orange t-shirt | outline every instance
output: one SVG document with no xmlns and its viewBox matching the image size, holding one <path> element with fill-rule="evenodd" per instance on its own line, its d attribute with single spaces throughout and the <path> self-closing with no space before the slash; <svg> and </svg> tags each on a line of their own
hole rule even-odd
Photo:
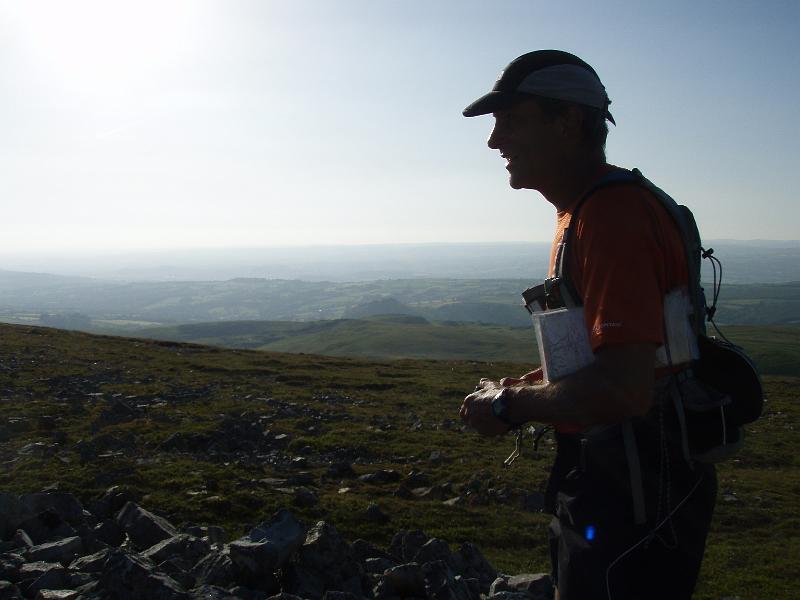
<svg viewBox="0 0 800 600">
<path fill-rule="evenodd" d="M 605 344 L 650 342 L 660 346 L 663 341 L 663 300 L 669 290 L 688 283 L 688 278 L 684 247 L 678 230 L 667 211 L 650 192 L 637 184 L 619 183 L 597 190 L 580 208 L 571 234 L 569 275 L 584 306 L 584 315 L 593 352 Z M 569 225 L 579 196 L 571 206 L 557 214 L 557 226 L 550 262 L 550 276 L 554 274 L 556 252 L 565 228 Z M 607 165 L 598 175 L 598 179 L 618 167 Z"/>
</svg>

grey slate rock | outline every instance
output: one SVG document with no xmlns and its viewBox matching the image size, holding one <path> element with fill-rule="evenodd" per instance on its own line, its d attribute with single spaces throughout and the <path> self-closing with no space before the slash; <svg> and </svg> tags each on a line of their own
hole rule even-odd
<svg viewBox="0 0 800 600">
<path fill-rule="evenodd" d="M 19 524 L 19 528 L 25 531 L 34 543 L 39 544 L 57 539 L 75 536 L 76 532 L 58 513 L 51 509 L 47 509 L 32 517 L 26 518 Z"/>
<path fill-rule="evenodd" d="M 415 530 L 408 532 L 400 532 L 395 534 L 387 550 L 389 554 L 395 557 L 401 562 L 411 562 L 420 549 L 430 539 L 421 531 Z"/>
<path fill-rule="evenodd" d="M 83 506 L 73 495 L 65 492 L 51 491 L 21 495 L 20 502 L 24 510 L 31 514 L 37 514 L 49 509 L 56 513 L 65 521 L 73 525 L 81 524 L 84 521 Z"/>
<path fill-rule="evenodd" d="M 378 504 L 374 503 L 371 503 L 366 510 L 365 517 L 368 521 L 376 523 L 387 523 L 391 518 L 383 512 Z"/>
<path fill-rule="evenodd" d="M 252 529 L 244 539 L 251 542 L 264 542 L 270 545 L 274 550 L 276 557 L 274 568 L 281 568 L 289 558 L 293 554 L 306 542 L 306 532 L 305 528 L 290 511 L 284 509 L 279 511 L 272 516 L 270 520 L 263 523 Z"/>
<path fill-rule="evenodd" d="M 101 572 L 111 553 L 109 549 L 104 549 L 93 554 L 80 557 L 75 559 L 68 567 L 70 571 L 77 571 L 95 573 Z"/>
<path fill-rule="evenodd" d="M 21 585 L 23 591 L 26 596 L 35 596 L 39 591 L 49 589 L 61 589 L 67 586 L 69 581 L 67 571 L 60 564 L 45 571 L 38 577 L 32 581 L 23 579 Z"/>
<path fill-rule="evenodd" d="M 18 571 L 18 581 L 24 581 L 26 580 L 31 581 L 37 579 L 47 572 L 54 569 L 63 570 L 64 568 L 58 563 L 49 563 L 47 562 L 38 561 L 34 562 L 28 562 L 21 565 Z"/>
<path fill-rule="evenodd" d="M 277 564 L 279 557 L 278 549 L 268 541 L 254 542 L 247 540 L 237 540 L 229 545 L 230 559 L 234 566 L 239 580 L 250 585 L 267 588 L 271 592 L 277 591 L 279 586 L 272 574 L 277 568 Z"/>
<path fill-rule="evenodd" d="M 362 562 L 366 574 L 377 574 L 379 575 L 384 573 L 388 570 L 397 566 L 396 563 L 386 558 L 377 557 L 375 558 L 369 558 Z"/>
<path fill-rule="evenodd" d="M 15 548 L 23 550 L 34 546 L 35 545 L 28 534 L 22 529 L 18 529 L 14 534 L 12 541 Z"/>
<path fill-rule="evenodd" d="M 20 554 L 12 553 L 6 553 L 0 556 L 0 580 L 6 580 L 15 583 L 19 581 L 19 575 L 20 567 L 25 563 L 25 559 Z"/>
<path fill-rule="evenodd" d="M 431 538 L 420 548 L 414 556 L 413 561 L 419 564 L 423 564 L 435 561 L 442 561 L 455 573 L 461 573 L 463 570 L 463 565 L 459 556 L 452 554 L 447 543 L 443 540 L 436 538 Z"/>
<path fill-rule="evenodd" d="M 226 538 L 226 533 L 224 528 L 217 526 L 193 526 L 186 528 L 185 532 L 190 535 L 200 538 L 212 545 L 216 545 L 221 547 L 224 543 Z"/>
<path fill-rule="evenodd" d="M 46 543 L 31 547 L 27 551 L 27 559 L 33 561 L 58 562 L 65 566 L 69 564 L 76 556 L 80 555 L 83 550 L 83 543 L 80 537 L 74 536 L 57 541 Z"/>
<path fill-rule="evenodd" d="M 387 570 L 374 588 L 374 595 L 377 600 L 399 597 L 404 598 L 426 598 L 425 579 L 422 567 L 416 563 L 410 562 Z"/>
<path fill-rule="evenodd" d="M 106 519 L 94 526 L 91 533 L 94 538 L 107 545 L 116 547 L 121 545 L 125 540 L 125 533 L 116 521 L 110 519 Z"/>
<path fill-rule="evenodd" d="M 147 549 L 161 541 L 176 535 L 178 531 L 165 519 L 155 515 L 137 505 L 129 501 L 120 511 L 115 520 L 127 534 L 135 546 L 140 549 Z"/>
<path fill-rule="evenodd" d="M 365 576 L 362 566 L 356 559 L 351 547 L 343 540 L 333 526 L 320 520 L 308 533 L 304 543 L 292 560 L 287 573 L 285 590 L 306 598 L 321 598 L 326 591 L 344 591 L 363 596 Z"/>
<path fill-rule="evenodd" d="M 351 464 L 347 462 L 339 462 L 331 465 L 327 468 L 322 478 L 329 479 L 354 478 L 358 475 L 353 469 Z"/>
<path fill-rule="evenodd" d="M 366 483 L 378 485 L 390 483 L 395 483 L 399 481 L 401 477 L 400 473 L 392 469 L 385 469 L 362 475 L 357 478 L 364 483 Z"/>
<path fill-rule="evenodd" d="M 76 591 L 71 589 L 44 589 L 39 591 L 35 597 L 35 600 L 74 600 L 78 598 L 80 594 Z"/>
<path fill-rule="evenodd" d="M 190 563 L 190 567 L 194 566 L 199 560 L 207 555 L 211 550 L 210 545 L 201 539 L 187 534 L 179 534 L 170 538 L 161 541 L 142 552 L 142 556 L 151 560 L 155 563 L 159 563 L 174 557 L 179 557 L 186 562 Z"/>
<path fill-rule="evenodd" d="M 219 586 L 203 585 L 198 587 L 194 588 L 189 591 L 189 597 L 193 600 L 232 600 L 236 597 L 228 590 Z"/>
<path fill-rule="evenodd" d="M 22 508 L 18 496 L 0 491 L 0 539 L 7 539 L 13 535 L 22 520 Z"/>
<path fill-rule="evenodd" d="M 100 578 L 100 587 L 117 600 L 138 600 L 144 598 L 155 600 L 186 600 L 188 596 L 172 578 L 156 573 L 152 565 L 143 559 L 120 551 L 114 551 L 109 558 L 104 571 Z"/>
<path fill-rule="evenodd" d="M 428 598 L 432 600 L 479 600 L 480 595 L 474 596 L 471 589 L 462 578 L 456 576 L 447 564 L 444 561 L 439 560 L 426 563 L 422 567 L 425 583 L 425 588 Z"/>
<path fill-rule="evenodd" d="M 174 557 L 163 561 L 157 565 L 156 570 L 159 574 L 165 575 L 175 580 L 182 588 L 187 589 L 194 588 L 196 582 L 194 577 L 191 573 L 191 565 L 187 565 L 187 562 L 178 557 Z"/>
<path fill-rule="evenodd" d="M 500 576 L 493 583 L 490 589 L 490 597 L 502 592 L 524 593 L 536 600 L 548 600 L 553 597 L 554 593 L 552 580 L 549 574 L 543 573 L 538 574 L 521 574 L 513 576 Z"/>
<path fill-rule="evenodd" d="M 13 583 L 9 581 L 5 580 L 0 580 L 0 600 L 23 600 L 24 598 L 21 592 L 17 586 Z"/>
<path fill-rule="evenodd" d="M 380 549 L 363 539 L 357 539 L 350 545 L 358 561 L 364 563 L 367 559 L 374 558 L 381 558 L 391 560 L 393 560 L 391 556 L 386 552 Z"/>
<path fill-rule="evenodd" d="M 232 585 L 235 581 L 235 577 L 233 569 L 233 564 L 228 554 L 221 552 L 213 551 L 198 562 L 192 570 L 191 573 L 195 578 L 198 585 L 212 585 L 225 587 Z"/>
<path fill-rule="evenodd" d="M 481 552 L 478 547 L 468 541 L 459 548 L 458 555 L 461 560 L 462 567 L 460 574 L 464 577 L 470 579 L 475 579 L 479 582 L 481 593 L 488 594 L 492 584 L 498 576 L 497 572 Z"/>
</svg>

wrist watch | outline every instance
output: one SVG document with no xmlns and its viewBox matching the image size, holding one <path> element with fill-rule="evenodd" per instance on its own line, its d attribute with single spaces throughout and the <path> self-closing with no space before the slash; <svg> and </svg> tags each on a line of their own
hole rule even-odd
<svg viewBox="0 0 800 600">
<path fill-rule="evenodd" d="M 510 393 L 510 388 L 504 388 L 496 394 L 491 404 L 491 409 L 493 416 L 511 426 L 517 425 L 509 420 L 508 413 L 508 400 Z"/>
</svg>

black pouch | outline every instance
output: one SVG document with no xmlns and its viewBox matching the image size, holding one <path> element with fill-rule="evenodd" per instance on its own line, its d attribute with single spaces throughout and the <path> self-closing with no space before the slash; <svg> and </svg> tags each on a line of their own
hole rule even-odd
<svg viewBox="0 0 800 600">
<path fill-rule="evenodd" d="M 678 383 L 684 414 L 689 456 L 693 459 L 705 463 L 716 463 L 727 459 L 739 450 L 743 443 L 744 433 L 743 425 L 755 421 L 761 414 L 763 407 L 763 390 L 758 372 L 749 357 L 737 346 L 701 335 L 698 339 L 700 352 L 700 358 L 694 366 L 692 377 L 685 378 Z"/>
</svg>

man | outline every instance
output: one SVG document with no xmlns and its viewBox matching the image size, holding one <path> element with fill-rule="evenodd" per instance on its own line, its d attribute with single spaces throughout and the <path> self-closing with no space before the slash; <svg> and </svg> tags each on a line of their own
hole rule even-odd
<svg viewBox="0 0 800 600">
<path fill-rule="evenodd" d="M 558 451 L 548 484 L 546 506 L 554 515 L 549 529 L 554 582 L 561 600 L 605 598 L 618 599 L 690 598 L 696 582 L 716 496 L 716 477 L 713 467 L 689 462 L 683 454 L 677 417 L 665 391 L 673 377 L 689 364 L 665 355 L 665 298 L 687 286 L 688 276 L 683 242 L 670 216 L 649 191 L 629 180 L 592 190 L 600 181 L 624 172 L 606 162 L 605 154 L 609 99 L 597 74 L 586 62 L 567 52 L 544 50 L 522 55 L 507 66 L 491 91 L 463 110 L 466 117 L 493 114 L 495 123 L 487 144 L 506 158 L 511 188 L 538 190 L 556 209 L 556 232 L 550 262 L 550 276 L 555 275 L 561 258 L 588 334 L 593 362 L 560 379 L 543 383 L 541 370 L 496 381 L 482 379 L 474 392 L 466 397 L 460 409 L 461 418 L 483 435 L 498 435 L 531 420 L 555 425 Z M 564 232 L 570 231 L 569 253 L 562 257 Z"/>
</svg>

